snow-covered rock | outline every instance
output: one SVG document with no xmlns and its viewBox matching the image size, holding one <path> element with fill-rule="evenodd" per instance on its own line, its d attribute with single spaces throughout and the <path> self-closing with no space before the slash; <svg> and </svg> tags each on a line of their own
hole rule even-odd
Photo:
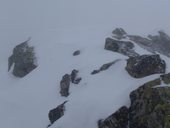
<svg viewBox="0 0 170 128">
<path fill-rule="evenodd" d="M 121 41 L 110 38 L 106 38 L 105 47 L 106 50 L 111 50 L 109 51 L 117 52 L 130 57 L 131 55 L 131 57 L 134 56 L 138 56 L 138 52 L 137 54 L 134 50 L 134 44 L 132 42 L 128 41 Z"/>
<path fill-rule="evenodd" d="M 127 64 L 126 69 L 131 76 L 135 78 L 140 78 L 148 76 L 154 74 L 165 73 L 166 67 L 166 65 L 165 61 L 161 59 L 159 55 L 142 55 L 140 56 L 135 57 L 131 57 L 127 60 Z"/>
</svg>

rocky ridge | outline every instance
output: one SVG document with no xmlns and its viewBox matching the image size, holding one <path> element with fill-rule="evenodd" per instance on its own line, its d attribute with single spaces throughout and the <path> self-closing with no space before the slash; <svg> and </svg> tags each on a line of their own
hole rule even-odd
<svg viewBox="0 0 170 128">
<path fill-rule="evenodd" d="M 160 56 L 157 52 L 165 55 L 169 57 L 170 45 L 170 37 L 165 33 L 159 30 L 159 35 L 154 36 L 150 35 L 146 38 L 134 35 L 128 35 L 122 28 L 116 28 L 112 33 L 113 37 L 106 38 L 105 45 L 104 49 L 110 51 L 119 53 L 128 57 L 127 62 L 125 69 L 132 77 L 137 78 L 141 78 L 146 77 L 150 75 L 157 74 L 161 74 L 160 78 L 150 81 L 146 83 L 130 93 L 130 99 L 131 103 L 129 108 L 125 106 L 123 106 L 117 111 L 105 119 L 100 119 L 98 122 L 98 127 L 101 128 L 170 128 L 170 101 L 170 88 L 168 85 L 170 82 L 170 73 L 166 74 L 166 63 Z M 8 69 L 9 71 L 14 64 L 13 75 L 19 77 L 24 77 L 38 66 L 35 64 L 36 59 L 34 49 L 34 47 L 28 45 L 28 40 L 14 47 L 13 53 L 8 60 Z M 69 96 L 69 92 L 70 84 L 79 84 L 82 78 L 78 76 L 79 71 L 74 68 L 70 74 L 65 74 L 60 82 L 60 94 L 66 98 Z M 49 127 L 56 122 L 56 121 L 64 116 L 66 101 L 61 104 L 53 109 L 49 111 L 49 116 L 50 123 Z M 108 69 L 121 59 L 118 59 L 105 64 L 104 64 L 98 69 L 91 72 L 92 75 Z M 135 47 L 134 43 L 149 51 L 152 54 L 141 55 L 135 51 Z M 78 50 L 73 53 L 73 56 L 80 55 L 80 51 Z M 166 84 L 166 87 L 161 86 L 162 83 Z"/>
</svg>

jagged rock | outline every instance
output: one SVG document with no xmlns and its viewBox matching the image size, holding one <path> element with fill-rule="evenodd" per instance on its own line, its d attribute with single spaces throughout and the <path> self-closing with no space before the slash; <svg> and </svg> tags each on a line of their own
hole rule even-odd
<svg viewBox="0 0 170 128">
<path fill-rule="evenodd" d="M 145 84 L 134 91 L 130 94 L 131 104 L 129 111 L 129 128 L 169 128 L 170 126 L 170 87 L 156 87 L 154 86 L 162 84 L 160 79 L 155 79 L 157 80 L 154 80 Z"/>
<path fill-rule="evenodd" d="M 126 69 L 131 76 L 136 78 L 140 78 L 154 74 L 163 73 L 165 73 L 166 65 L 165 61 L 161 59 L 159 55 L 143 55 L 135 57 L 131 57 L 127 60 L 127 64 Z"/>
<path fill-rule="evenodd" d="M 68 101 L 65 101 L 65 102 L 53 109 L 49 111 L 49 112 L 48 116 L 51 124 L 48 126 L 50 126 L 56 121 L 61 118 L 64 114 L 65 108 L 65 103 Z"/>
<path fill-rule="evenodd" d="M 130 98 L 131 104 L 129 109 L 125 107 L 122 112 L 122 108 L 118 111 L 110 116 L 104 120 L 100 120 L 98 123 L 98 127 L 101 128 L 170 128 L 170 87 L 161 87 L 161 77 L 157 79 L 153 80 L 146 83 L 130 93 Z"/>
<path fill-rule="evenodd" d="M 36 62 L 35 64 L 36 60 L 35 54 L 34 52 L 34 48 L 28 45 L 28 42 L 29 40 L 26 41 L 16 46 L 13 50 L 13 54 L 9 57 L 8 62 L 8 71 L 10 70 L 12 65 L 14 64 L 13 72 L 12 72 L 14 76 L 19 77 L 23 77 L 29 73 L 37 67 Z"/>
<path fill-rule="evenodd" d="M 161 77 L 164 83 L 166 84 L 170 84 L 170 73 L 162 75 L 161 76 Z"/>
<path fill-rule="evenodd" d="M 116 28 L 116 29 L 112 31 L 113 37 L 117 39 L 121 39 L 126 37 L 125 36 L 127 33 L 121 28 Z"/>
<path fill-rule="evenodd" d="M 95 70 L 94 70 L 90 73 L 93 75 L 105 70 L 106 70 L 116 63 L 117 62 L 121 60 L 119 59 L 117 59 L 113 61 L 102 65 L 100 68 L 101 69 Z"/>
<path fill-rule="evenodd" d="M 134 46 L 132 42 L 128 41 L 121 41 L 110 38 L 106 38 L 105 47 L 106 50 L 111 50 L 109 51 L 117 52 L 130 57 L 133 56 L 138 56 L 138 53 L 137 53 L 133 50 Z"/>
<path fill-rule="evenodd" d="M 98 128 L 127 128 L 128 124 L 128 111 L 129 111 L 127 107 L 125 106 L 122 107 L 117 111 L 113 114 L 104 120 L 99 120 L 98 123 Z"/>
<path fill-rule="evenodd" d="M 61 96 L 63 96 L 67 97 L 69 94 L 69 90 L 71 79 L 69 74 L 65 74 L 62 78 L 61 82 L 60 83 L 60 92 Z"/>
<path fill-rule="evenodd" d="M 74 52 L 73 55 L 74 56 L 76 56 L 80 54 L 80 50 L 78 50 Z"/>
<path fill-rule="evenodd" d="M 128 35 L 126 36 L 130 38 L 129 39 L 133 41 L 139 45 L 143 48 L 144 48 L 150 52 L 154 53 L 158 52 L 167 56 L 170 57 L 170 38 L 166 33 L 162 31 L 158 31 L 158 35 L 148 35 L 148 37 L 144 37 L 146 38 L 136 35 Z"/>
<path fill-rule="evenodd" d="M 133 41 L 139 45 L 141 47 L 147 50 L 152 53 L 155 53 L 155 49 L 152 47 L 153 43 L 152 40 L 151 40 L 147 38 L 142 37 L 137 35 L 128 35 L 129 39 Z"/>
<path fill-rule="evenodd" d="M 74 84 L 79 84 L 79 82 L 83 79 L 80 77 L 78 77 L 78 73 L 79 71 L 74 69 L 71 73 L 71 82 Z"/>
</svg>

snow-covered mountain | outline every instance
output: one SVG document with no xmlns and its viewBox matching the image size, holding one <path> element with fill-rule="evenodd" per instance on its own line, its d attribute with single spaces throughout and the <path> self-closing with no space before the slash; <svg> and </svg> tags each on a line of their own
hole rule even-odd
<svg viewBox="0 0 170 128">
<path fill-rule="evenodd" d="M 1 18 L 0 25 L 0 87 L 0 127 L 5 128 L 46 128 L 50 123 L 48 116 L 49 111 L 66 101 L 68 101 L 65 105 L 65 115 L 55 122 L 50 128 L 98 128 L 97 123 L 100 119 L 104 119 L 119 109 L 123 105 L 130 106 L 130 100 L 129 96 L 130 92 L 147 82 L 154 79 L 158 78 L 161 74 L 156 74 L 138 79 L 131 77 L 125 69 L 128 57 L 119 53 L 110 51 L 104 49 L 105 41 L 107 37 L 113 38 L 112 32 L 115 28 L 120 26 L 129 32 L 126 32 L 131 35 L 140 35 L 145 36 L 156 31 L 161 29 L 170 34 L 169 1 L 163 0 L 153 1 L 155 0 L 144 0 L 140 1 L 132 0 L 109 0 L 105 1 L 101 0 L 48 0 L 50 1 L 42 0 L 1 0 L 0 9 Z M 37 56 L 37 67 L 23 78 L 19 78 L 12 75 L 12 70 L 8 71 L 8 59 L 12 53 L 14 47 L 28 39 L 30 37 L 29 45 L 34 47 L 36 58 Z M 82 78 L 79 84 L 70 84 L 69 97 L 62 97 L 60 94 L 60 82 L 64 74 L 70 74 L 73 69 L 79 70 L 78 76 Z M 98 69 L 104 64 L 114 61 L 120 59 L 107 70 L 94 75 L 91 74 L 92 71 Z M 134 50 L 140 55 L 151 53 L 132 41 L 135 45 Z M 169 58 L 161 54 L 161 58 L 165 60 L 167 64 L 166 73 L 170 72 L 169 66 L 170 62 Z M 76 56 L 72 55 L 75 50 L 80 50 L 80 55 Z M 130 41 L 128 37 L 122 41 Z"/>
</svg>

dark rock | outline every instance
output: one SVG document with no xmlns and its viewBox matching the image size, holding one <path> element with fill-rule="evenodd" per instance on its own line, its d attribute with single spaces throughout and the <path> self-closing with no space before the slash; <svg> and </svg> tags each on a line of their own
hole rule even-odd
<svg viewBox="0 0 170 128">
<path fill-rule="evenodd" d="M 155 49 L 154 49 L 152 40 L 151 40 L 147 38 L 142 37 L 137 35 L 128 35 L 129 39 L 135 42 L 136 43 L 141 47 L 147 50 L 152 53 L 155 53 Z"/>
<path fill-rule="evenodd" d="M 92 75 L 96 74 L 100 72 L 108 69 L 117 62 L 121 60 L 119 59 L 117 59 L 112 62 L 107 63 L 102 65 L 100 68 L 101 69 L 95 70 L 94 69 L 91 73 Z"/>
<path fill-rule="evenodd" d="M 64 114 L 65 108 L 65 103 L 68 101 L 65 101 L 65 102 L 53 109 L 49 111 L 49 112 L 48 116 L 51 123 L 49 126 L 50 126 L 56 121 L 61 118 Z"/>
<path fill-rule="evenodd" d="M 16 46 L 13 51 L 13 54 L 9 57 L 8 62 L 8 71 L 10 70 L 12 65 L 14 64 L 13 75 L 17 77 L 23 77 L 29 73 L 37 67 L 37 65 L 35 63 L 36 59 L 34 51 L 34 48 L 29 46 L 28 43 L 29 40 L 26 41 Z"/>
<path fill-rule="evenodd" d="M 99 120 L 98 125 L 99 128 L 170 128 L 170 87 L 161 87 L 161 77 L 157 79 L 153 80 L 146 83 L 130 93 L 130 96 L 131 104 L 129 109 L 125 107 L 121 108 L 115 113 L 110 116 L 104 120 Z"/>
<path fill-rule="evenodd" d="M 106 70 L 112 66 L 114 64 L 119 61 L 121 60 L 119 59 L 114 60 L 113 62 L 107 63 L 101 66 L 99 70 L 102 71 Z"/>
<path fill-rule="evenodd" d="M 74 56 L 76 56 L 80 54 L 80 50 L 78 50 L 74 52 L 73 55 Z"/>
<path fill-rule="evenodd" d="M 82 79 L 83 78 L 79 77 L 75 79 L 74 84 L 79 84 Z"/>
<path fill-rule="evenodd" d="M 99 120 L 98 123 L 98 128 L 128 128 L 128 111 L 129 111 L 127 107 L 125 106 L 122 107 L 116 112 L 104 120 Z"/>
<path fill-rule="evenodd" d="M 160 85 L 161 84 L 161 80 L 159 79 L 155 79 L 157 80 L 154 80 L 145 84 L 134 91 L 130 94 L 131 104 L 129 111 L 129 128 L 169 128 L 170 126 L 170 87 L 156 87 L 156 85 Z"/>
<path fill-rule="evenodd" d="M 170 57 L 170 39 L 169 34 L 168 36 L 165 32 L 161 31 L 158 31 L 158 35 L 148 35 L 148 37 L 143 37 L 136 35 L 126 35 L 130 38 L 129 39 L 133 41 L 143 48 L 144 48 L 149 51 L 153 53 L 154 53 L 158 52 L 167 56 L 168 57 Z"/>
<path fill-rule="evenodd" d="M 71 82 L 74 84 L 79 84 L 79 82 L 83 79 L 80 77 L 78 77 L 78 73 L 79 71 L 74 69 L 71 73 Z"/>
<path fill-rule="evenodd" d="M 164 83 L 166 84 L 170 84 L 170 73 L 162 75 L 161 76 L 161 77 Z"/>
<path fill-rule="evenodd" d="M 115 52 L 117 52 L 130 57 L 133 56 L 138 56 L 138 54 L 133 50 L 134 46 L 132 42 L 128 41 L 123 41 L 115 40 L 111 38 L 107 38 L 106 41 L 105 45 L 105 49 L 108 50 Z"/>
<path fill-rule="evenodd" d="M 94 70 L 90 73 L 93 75 L 96 74 L 100 72 L 100 70 Z"/>
<path fill-rule="evenodd" d="M 126 37 L 125 36 L 127 33 L 121 28 L 116 28 L 116 29 L 112 31 L 113 37 L 117 39 L 121 39 Z"/>
<path fill-rule="evenodd" d="M 74 82 L 77 77 L 77 75 L 79 71 L 75 69 L 73 71 L 72 69 L 71 76 L 71 82 L 74 83 Z"/>
<path fill-rule="evenodd" d="M 148 76 L 153 74 L 164 73 L 165 73 L 166 65 L 165 61 L 161 59 L 159 55 L 142 55 L 140 56 L 135 57 L 131 57 L 127 60 L 127 64 L 126 69 L 131 76 L 135 78 L 140 78 Z"/>
<path fill-rule="evenodd" d="M 61 96 L 63 96 L 67 97 L 69 94 L 69 90 L 71 79 L 70 80 L 70 75 L 66 74 L 62 77 L 62 79 L 60 83 L 60 92 Z"/>
</svg>

